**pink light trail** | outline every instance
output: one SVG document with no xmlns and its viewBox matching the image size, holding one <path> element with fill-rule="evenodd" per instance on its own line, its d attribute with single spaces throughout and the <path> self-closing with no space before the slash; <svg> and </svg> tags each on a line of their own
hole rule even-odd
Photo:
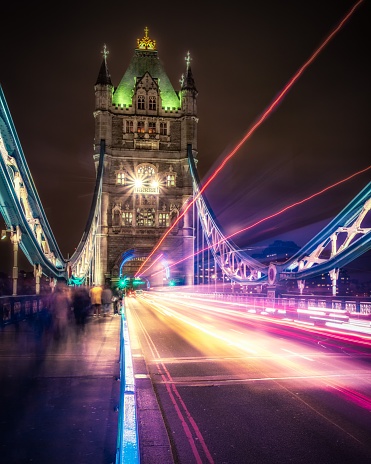
<svg viewBox="0 0 371 464">
<path fill-rule="evenodd" d="M 174 266 L 207 250 L 222 243 L 235 236 L 241 233 L 251 229 L 256 226 L 285 212 L 310 200 L 341 184 L 371 169 L 371 165 L 366 168 L 355 173 L 341 180 L 336 182 L 313 194 L 303 199 L 293 203 L 270 215 L 263 218 L 252 224 L 233 233 L 213 244 L 200 250 L 199 251 L 180 260 L 168 266 L 169 268 Z M 157 274 L 162 271 L 158 271 L 150 276 L 153 276 Z"/>
<path fill-rule="evenodd" d="M 183 212 L 178 217 L 171 226 L 164 234 L 152 251 L 140 267 L 135 275 L 138 276 L 141 270 L 146 263 L 153 255 L 163 242 L 167 236 L 194 203 L 216 177 L 229 161 L 262 123 L 263 123 L 282 100 L 294 84 L 320 53 L 350 18 L 356 9 L 362 4 L 364 0 L 359 0 L 350 10 L 334 29 L 303 65 L 299 69 L 284 87 L 279 94 L 262 114 L 232 151 L 228 154 L 219 166 L 204 184 L 192 201 L 188 203 Z"/>
</svg>

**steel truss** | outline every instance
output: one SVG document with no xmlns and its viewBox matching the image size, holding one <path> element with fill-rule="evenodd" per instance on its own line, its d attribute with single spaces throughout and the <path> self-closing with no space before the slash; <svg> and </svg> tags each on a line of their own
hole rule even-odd
<svg viewBox="0 0 371 464">
<path fill-rule="evenodd" d="M 213 212 L 206 200 L 200 193 L 200 184 L 191 147 L 188 145 L 188 157 L 194 188 L 194 197 L 198 215 L 204 236 L 216 262 L 225 276 L 232 281 L 241 283 L 245 285 L 268 282 L 271 286 L 281 281 L 293 279 L 300 283 L 304 279 L 317 276 L 328 272 L 333 282 L 337 279 L 339 269 L 371 249 L 371 182 L 366 186 L 329 224 L 285 263 L 271 263 L 265 266 L 237 248 L 222 232 Z"/>
</svg>

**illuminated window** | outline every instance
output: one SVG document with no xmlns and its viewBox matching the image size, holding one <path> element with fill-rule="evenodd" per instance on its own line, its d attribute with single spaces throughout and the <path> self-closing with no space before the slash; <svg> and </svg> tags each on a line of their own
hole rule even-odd
<svg viewBox="0 0 371 464">
<path fill-rule="evenodd" d="M 167 176 L 167 187 L 171 187 L 175 186 L 175 175 L 171 174 L 170 174 L 168 175 Z"/>
<path fill-rule="evenodd" d="M 126 133 L 132 133 L 134 132 L 133 125 L 133 121 L 126 121 L 126 125 L 125 130 Z"/>
<path fill-rule="evenodd" d="M 137 102 L 138 111 L 139 110 L 144 110 L 145 108 L 145 97 L 142 95 L 138 95 Z"/>
<path fill-rule="evenodd" d="M 117 174 L 116 183 L 118 184 L 125 185 L 125 173 L 123 172 L 118 172 Z"/>
<path fill-rule="evenodd" d="M 150 208 L 148 209 L 144 208 L 140 209 L 138 207 L 137 212 L 137 214 L 136 219 L 138 228 L 139 227 L 154 227 L 155 225 L 155 210 Z"/>
<path fill-rule="evenodd" d="M 167 123 L 162 122 L 161 124 L 160 122 L 160 135 L 167 135 Z"/>
<path fill-rule="evenodd" d="M 132 226 L 132 222 L 133 216 L 132 212 L 131 212 L 126 211 L 122 213 L 122 222 L 123 226 L 129 227 Z"/>
<path fill-rule="evenodd" d="M 156 97 L 154 96 L 150 96 L 149 99 L 149 110 L 151 110 L 155 111 L 157 106 L 156 101 Z"/>
<path fill-rule="evenodd" d="M 149 134 L 155 134 L 156 132 L 156 123 L 154 122 L 149 122 L 148 125 L 148 130 Z"/>
<path fill-rule="evenodd" d="M 135 193 L 150 195 L 159 195 L 159 186 L 158 179 L 156 179 L 156 170 L 152 165 L 148 164 L 140 164 L 137 169 L 137 173 L 135 183 Z"/>
<path fill-rule="evenodd" d="M 159 227 L 168 227 L 169 225 L 169 213 L 159 213 Z"/>
<path fill-rule="evenodd" d="M 144 133 L 145 131 L 145 125 L 144 121 L 139 121 L 137 124 L 137 132 L 140 133 Z"/>
<path fill-rule="evenodd" d="M 155 172 L 154 168 L 148 165 L 143 165 L 138 168 L 137 172 L 140 177 L 151 177 L 155 176 Z"/>
</svg>

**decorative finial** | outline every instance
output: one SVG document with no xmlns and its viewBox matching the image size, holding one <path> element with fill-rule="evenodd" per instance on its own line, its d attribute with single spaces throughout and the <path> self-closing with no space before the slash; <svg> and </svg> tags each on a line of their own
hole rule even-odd
<svg viewBox="0 0 371 464">
<path fill-rule="evenodd" d="M 103 54 L 104 60 L 106 60 L 109 53 L 109 52 L 107 48 L 106 44 L 104 44 L 103 51 L 100 52 Z"/>
<path fill-rule="evenodd" d="M 137 48 L 143 50 L 155 50 L 156 48 L 156 41 L 149 38 L 148 34 L 149 30 L 148 27 L 145 27 L 144 30 L 145 36 L 141 39 L 137 39 Z"/>
<path fill-rule="evenodd" d="M 187 72 L 190 66 L 191 59 L 192 59 L 190 55 L 190 53 L 188 50 L 187 55 L 185 58 L 187 67 Z"/>
</svg>

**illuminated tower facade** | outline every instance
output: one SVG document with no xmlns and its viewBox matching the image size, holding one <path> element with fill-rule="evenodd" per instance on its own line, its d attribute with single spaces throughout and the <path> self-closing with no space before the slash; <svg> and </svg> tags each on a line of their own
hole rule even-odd
<svg viewBox="0 0 371 464">
<path fill-rule="evenodd" d="M 98 166 L 101 140 L 105 140 L 105 158 L 102 190 L 101 213 L 101 226 L 99 242 L 101 284 L 108 278 L 114 283 L 121 277 L 134 276 L 145 260 L 141 270 L 146 277 L 145 269 L 157 259 L 148 276 L 151 286 L 166 285 L 172 280 L 189 285 L 193 283 L 193 259 L 188 259 L 176 265 L 170 266 L 193 253 L 193 234 L 192 207 L 163 240 L 166 232 L 177 218 L 186 204 L 192 199 L 193 191 L 187 156 L 187 146 L 192 145 L 193 157 L 197 158 L 197 92 L 191 70 L 189 52 L 186 58 L 186 70 L 180 81 L 180 89 L 175 91 L 158 56 L 156 42 L 149 37 L 147 27 L 143 38 L 138 40 L 132 59 L 118 86 L 113 87 L 107 63 L 108 49 L 103 49 L 103 60 L 95 86 L 95 123 L 94 162 Z M 162 239 L 162 243 L 147 262 L 147 258 Z"/>
</svg>

